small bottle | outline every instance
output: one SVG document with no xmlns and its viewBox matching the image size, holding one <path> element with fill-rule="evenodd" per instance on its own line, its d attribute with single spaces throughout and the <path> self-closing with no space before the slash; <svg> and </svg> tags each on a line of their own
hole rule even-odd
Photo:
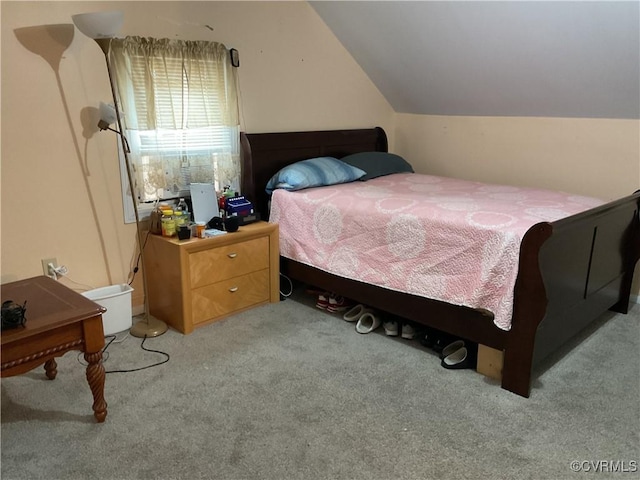
<svg viewBox="0 0 640 480">
<path fill-rule="evenodd" d="M 176 229 L 177 229 L 181 228 L 179 227 L 186 224 L 185 221 L 185 216 L 182 211 L 178 210 L 175 210 L 173 214 L 176 227 Z"/>
<path fill-rule="evenodd" d="M 206 224 L 205 222 L 198 222 L 196 223 L 197 227 L 197 237 L 200 238 L 205 238 L 205 234 Z"/>
<path fill-rule="evenodd" d="M 166 237 L 172 237 L 176 235 L 176 224 L 174 218 L 174 214 L 173 210 L 163 210 L 162 212 L 163 214 L 161 218 L 162 235 Z"/>
<path fill-rule="evenodd" d="M 180 211 L 186 220 L 184 221 L 188 224 L 190 220 L 190 214 L 189 210 L 188 205 L 185 200 L 185 198 L 180 198 L 178 203 L 176 207 L 176 211 Z"/>
<path fill-rule="evenodd" d="M 155 208 L 151 211 L 149 219 L 150 231 L 152 234 L 161 235 L 162 231 L 161 222 L 162 212 L 159 208 Z"/>
</svg>

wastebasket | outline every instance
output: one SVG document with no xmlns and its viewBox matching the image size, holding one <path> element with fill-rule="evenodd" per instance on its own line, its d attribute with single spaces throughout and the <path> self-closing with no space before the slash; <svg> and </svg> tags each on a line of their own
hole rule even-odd
<svg viewBox="0 0 640 480">
<path fill-rule="evenodd" d="M 131 328 L 132 324 L 132 314 L 131 293 L 133 289 L 129 284 L 120 284 L 89 290 L 81 294 L 86 297 L 107 309 L 107 311 L 102 314 L 104 334 L 111 335 Z"/>
</svg>

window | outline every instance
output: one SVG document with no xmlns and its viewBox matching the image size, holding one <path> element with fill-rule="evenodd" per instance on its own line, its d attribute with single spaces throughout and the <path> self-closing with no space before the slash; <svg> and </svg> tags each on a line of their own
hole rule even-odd
<svg viewBox="0 0 640 480">
<path fill-rule="evenodd" d="M 179 197 L 188 194 L 190 182 L 213 183 L 218 191 L 228 184 L 238 191 L 240 178 L 239 145 L 239 120 L 236 87 L 237 81 L 236 70 L 231 64 L 229 53 L 223 44 L 212 42 L 128 37 L 112 40 L 109 56 L 121 112 L 122 129 L 130 148 L 130 159 L 134 181 L 134 195 L 139 205 L 159 199 Z M 123 190 L 128 194 L 128 180 Z M 128 196 L 124 205 L 132 204 Z"/>
</svg>

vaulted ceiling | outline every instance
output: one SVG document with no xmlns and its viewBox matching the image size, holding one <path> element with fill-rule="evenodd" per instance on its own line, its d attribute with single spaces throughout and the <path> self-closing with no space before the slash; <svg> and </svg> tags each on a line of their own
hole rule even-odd
<svg viewBox="0 0 640 480">
<path fill-rule="evenodd" d="M 640 2 L 635 1 L 361 1 L 310 1 L 312 6 L 364 70 L 397 112 L 442 115 L 516 116 L 619 118 L 640 118 Z"/>
</svg>

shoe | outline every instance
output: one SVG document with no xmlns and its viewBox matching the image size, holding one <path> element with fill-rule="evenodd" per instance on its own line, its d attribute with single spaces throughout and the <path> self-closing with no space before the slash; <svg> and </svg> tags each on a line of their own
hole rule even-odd
<svg viewBox="0 0 640 480">
<path fill-rule="evenodd" d="M 437 332 L 435 335 L 434 341 L 431 347 L 436 353 L 441 354 L 442 350 L 448 345 L 457 339 L 457 338 L 445 333 L 441 332 Z"/>
<path fill-rule="evenodd" d="M 398 328 L 398 322 L 394 321 L 388 321 L 383 323 L 383 327 L 386 335 L 391 336 L 397 336 L 399 331 Z"/>
<path fill-rule="evenodd" d="M 341 296 L 334 295 L 329 297 L 329 303 L 327 309 L 330 313 L 334 313 L 341 312 L 348 310 L 354 306 L 354 302 L 351 301 Z"/>
<path fill-rule="evenodd" d="M 368 308 L 361 304 L 357 304 L 349 310 L 343 315 L 343 319 L 348 322 L 357 322 L 362 315 L 368 312 L 370 313 L 374 311 Z"/>
<path fill-rule="evenodd" d="M 477 350 L 471 345 L 468 347 L 461 347 L 441 360 L 441 366 L 447 369 L 459 369 L 476 368 Z"/>
<path fill-rule="evenodd" d="M 462 340 L 456 340 L 444 347 L 440 353 L 440 357 L 441 359 L 447 357 L 461 348 L 465 346 L 465 342 Z"/>
<path fill-rule="evenodd" d="M 376 314 L 372 312 L 368 312 L 359 317 L 356 326 L 356 332 L 363 334 L 371 333 L 380 326 L 381 322 L 380 318 Z"/>
<path fill-rule="evenodd" d="M 421 345 L 427 348 L 432 349 L 434 344 L 436 340 L 436 330 L 427 327 L 423 334 L 420 336 L 419 341 Z"/>
<path fill-rule="evenodd" d="M 405 323 L 406 324 L 402 324 L 402 330 L 401 337 L 405 339 L 413 339 L 415 335 L 415 330 L 412 325 Z"/>
<path fill-rule="evenodd" d="M 322 309 L 326 310 L 328 308 L 329 304 L 330 293 L 328 292 L 323 292 L 318 295 L 318 298 L 316 303 L 316 307 Z"/>
</svg>

